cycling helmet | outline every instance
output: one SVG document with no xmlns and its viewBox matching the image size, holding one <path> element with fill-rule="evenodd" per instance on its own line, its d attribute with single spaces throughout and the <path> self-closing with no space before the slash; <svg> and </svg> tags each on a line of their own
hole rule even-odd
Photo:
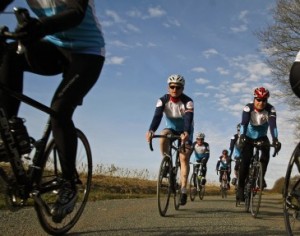
<svg viewBox="0 0 300 236">
<path fill-rule="evenodd" d="M 254 91 L 254 98 L 267 99 L 269 98 L 270 94 L 267 88 L 266 90 L 264 87 L 259 87 L 261 88 L 256 88 Z"/>
<path fill-rule="evenodd" d="M 196 139 L 204 139 L 205 138 L 205 134 L 203 133 L 199 133 L 196 135 Z"/>
<path fill-rule="evenodd" d="M 168 84 L 172 83 L 176 83 L 182 85 L 184 88 L 185 82 L 185 81 L 184 77 L 178 74 L 172 74 L 174 75 L 170 75 L 168 78 Z"/>
<path fill-rule="evenodd" d="M 300 99 L 300 82 L 299 71 L 300 73 L 299 66 L 299 62 L 295 63 L 294 63 L 291 69 L 290 73 L 289 80 L 292 90 L 296 96 L 298 96 Z"/>
</svg>

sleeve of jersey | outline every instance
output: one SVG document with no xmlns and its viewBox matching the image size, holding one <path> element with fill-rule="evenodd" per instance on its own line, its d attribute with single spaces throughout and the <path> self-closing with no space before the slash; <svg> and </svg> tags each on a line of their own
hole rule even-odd
<svg viewBox="0 0 300 236">
<path fill-rule="evenodd" d="M 78 0 L 76 1 L 70 1 L 66 9 L 60 13 L 52 16 L 47 17 L 43 17 L 39 19 L 42 22 L 44 31 L 46 35 L 47 35 L 67 30 L 68 29 L 72 28 L 80 24 L 82 21 L 85 15 L 86 10 L 88 5 L 89 0 Z"/>
<path fill-rule="evenodd" d="M 243 110 L 242 117 L 241 126 L 240 133 L 242 134 L 246 134 L 247 128 L 250 121 L 250 107 L 247 105 L 246 105 Z"/>
<path fill-rule="evenodd" d="M 188 101 L 190 102 L 187 102 L 186 106 L 186 110 L 184 118 L 184 132 L 188 132 L 190 135 L 190 133 L 192 129 L 193 122 L 194 116 L 194 108 L 193 101 Z"/>
<path fill-rule="evenodd" d="M 210 155 L 210 151 L 209 146 L 208 144 L 206 154 L 206 158 L 209 159 Z"/>
<path fill-rule="evenodd" d="M 278 138 L 278 133 L 276 121 L 276 112 L 274 107 L 272 107 L 271 110 L 269 117 L 269 121 L 270 131 L 272 138 L 272 139 L 277 138 Z"/>
<path fill-rule="evenodd" d="M 163 112 L 164 108 L 162 101 L 159 99 L 157 103 L 154 115 L 151 123 L 150 126 L 149 130 L 155 132 L 158 128 L 160 124 L 161 120 L 163 116 Z"/>
</svg>

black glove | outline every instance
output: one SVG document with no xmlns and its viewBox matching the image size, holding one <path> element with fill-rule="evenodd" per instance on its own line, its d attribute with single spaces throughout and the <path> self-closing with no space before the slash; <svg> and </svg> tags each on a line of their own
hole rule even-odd
<svg viewBox="0 0 300 236">
<path fill-rule="evenodd" d="M 22 43 L 26 45 L 42 38 L 45 36 L 43 24 L 38 19 L 30 17 L 30 18 L 25 20 L 24 22 L 19 24 L 15 31 L 17 33 L 20 35 L 20 39 Z"/>
<path fill-rule="evenodd" d="M 207 158 L 204 158 L 200 161 L 204 164 L 208 163 L 207 162 Z"/>
<path fill-rule="evenodd" d="M 279 152 L 281 148 L 281 144 L 276 137 L 275 139 L 274 137 L 272 144 L 274 146 L 276 154 L 277 153 Z"/>
<path fill-rule="evenodd" d="M 10 3 L 14 1 L 12 0 L 1 0 L 0 3 L 0 12 L 3 12 Z"/>
</svg>

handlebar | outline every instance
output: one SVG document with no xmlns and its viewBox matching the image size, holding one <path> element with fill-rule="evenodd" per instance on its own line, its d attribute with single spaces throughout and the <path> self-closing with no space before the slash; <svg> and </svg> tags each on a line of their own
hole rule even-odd
<svg viewBox="0 0 300 236">
<path fill-rule="evenodd" d="M 270 142 L 258 141 L 254 141 L 256 142 L 253 142 L 254 147 L 260 148 L 261 147 L 273 147 L 274 149 L 274 153 L 273 151 L 272 157 L 275 157 L 278 153 L 279 151 L 276 150 L 276 146 L 272 144 L 268 143 Z"/>
<path fill-rule="evenodd" d="M 149 146 L 150 150 L 153 151 L 154 149 L 153 150 L 152 139 L 155 138 L 163 138 L 172 139 L 177 140 L 175 139 L 180 139 L 180 135 L 171 134 L 167 134 L 165 135 L 152 135 L 150 139 Z"/>
</svg>

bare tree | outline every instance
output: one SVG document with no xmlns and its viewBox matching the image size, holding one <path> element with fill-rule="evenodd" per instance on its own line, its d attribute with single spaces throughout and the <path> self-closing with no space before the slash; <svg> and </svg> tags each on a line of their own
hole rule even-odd
<svg viewBox="0 0 300 236">
<path fill-rule="evenodd" d="M 300 0 L 278 0 L 276 5 L 272 10 L 274 24 L 268 26 L 263 30 L 256 33 L 264 48 L 268 55 L 266 62 L 271 69 L 273 78 L 282 92 L 281 96 L 289 105 L 292 110 L 299 110 L 300 106 L 300 100 L 292 92 L 289 82 L 289 72 L 296 55 L 300 49 Z M 300 123 L 300 117 L 294 117 L 292 122 Z M 300 136 L 296 135 L 299 139 Z M 300 131 L 300 126 L 298 128 Z"/>
</svg>

